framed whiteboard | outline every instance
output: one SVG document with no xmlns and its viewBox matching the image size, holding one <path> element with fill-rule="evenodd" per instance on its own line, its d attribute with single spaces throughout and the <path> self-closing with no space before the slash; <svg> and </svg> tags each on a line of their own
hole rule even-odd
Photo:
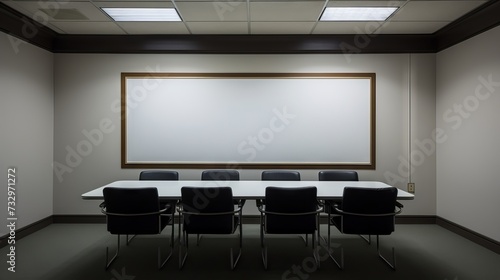
<svg viewBox="0 0 500 280">
<path fill-rule="evenodd" d="M 121 98 L 122 118 L 121 129 L 122 168 L 295 168 L 330 168 L 375 169 L 375 73 L 121 73 Z"/>
</svg>

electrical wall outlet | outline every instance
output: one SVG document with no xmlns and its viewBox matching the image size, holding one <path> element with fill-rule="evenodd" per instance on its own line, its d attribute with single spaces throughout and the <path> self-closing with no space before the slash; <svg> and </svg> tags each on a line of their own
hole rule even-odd
<svg viewBox="0 0 500 280">
<path fill-rule="evenodd" d="M 410 193 L 415 193 L 415 183 L 408 183 L 407 186 L 407 191 Z"/>
</svg>

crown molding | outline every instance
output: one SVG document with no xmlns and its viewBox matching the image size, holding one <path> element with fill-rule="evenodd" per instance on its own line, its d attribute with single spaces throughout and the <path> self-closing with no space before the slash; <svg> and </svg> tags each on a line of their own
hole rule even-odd
<svg viewBox="0 0 500 280">
<path fill-rule="evenodd" d="M 367 53 L 435 53 L 452 46 L 499 25 L 500 25 L 500 0 L 491 0 L 433 34 L 378 34 L 373 35 L 359 34 L 335 35 L 77 35 L 59 34 L 47 27 L 42 25 L 0 2 L 0 30 L 8 34 L 55 53 L 158 53 L 207 54 L 300 54 L 309 53 L 346 54 L 344 55 Z"/>
<path fill-rule="evenodd" d="M 43 25 L 0 2 L 0 30 L 7 34 L 40 47 L 49 51 L 53 51 L 53 42 L 58 34 L 51 29 Z"/>
</svg>

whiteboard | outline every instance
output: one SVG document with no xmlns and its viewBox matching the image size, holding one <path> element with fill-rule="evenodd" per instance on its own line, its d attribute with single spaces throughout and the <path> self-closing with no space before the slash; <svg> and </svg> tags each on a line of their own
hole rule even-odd
<svg viewBox="0 0 500 280">
<path fill-rule="evenodd" d="M 290 74 L 226 73 L 122 73 L 122 168 L 144 168 L 148 167 L 169 168 L 236 168 L 323 168 L 327 167 L 364 168 L 375 168 L 375 74 L 299 73 Z"/>
</svg>

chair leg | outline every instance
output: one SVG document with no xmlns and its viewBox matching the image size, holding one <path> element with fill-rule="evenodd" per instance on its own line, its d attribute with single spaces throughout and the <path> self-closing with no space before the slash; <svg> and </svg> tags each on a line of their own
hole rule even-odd
<svg viewBox="0 0 500 280">
<path fill-rule="evenodd" d="M 301 238 L 304 242 L 307 248 L 308 244 L 308 234 L 305 234 L 305 237 L 301 235 L 300 238 L 301 236 Z"/>
<path fill-rule="evenodd" d="M 239 243 L 239 251 L 237 256 L 235 257 L 237 258 L 233 258 L 233 250 L 231 247 L 230 254 L 231 266 L 231 270 L 235 270 L 234 269 L 236 266 L 237 265 L 242 253 L 242 238 L 241 223 L 240 226 Z"/>
<path fill-rule="evenodd" d="M 179 230 L 178 228 L 179 234 L 179 269 L 182 269 L 186 260 L 188 253 L 188 241 L 187 243 L 188 238 L 188 235 L 183 229 L 181 234 L 181 226 L 183 219 L 183 217 L 179 211 L 179 220 L 178 218 L 179 224 Z M 183 247 L 185 243 L 186 249 L 186 251 L 184 255 L 183 253 Z"/>
<path fill-rule="evenodd" d="M 316 233 L 313 233 L 312 236 L 312 244 L 313 256 L 315 260 L 316 264 L 318 266 L 318 270 L 320 267 L 320 263 L 319 256 L 317 248 L 316 240 L 315 239 Z"/>
<path fill-rule="evenodd" d="M 242 227 L 241 218 L 241 214 L 240 212 L 239 227 L 239 252 L 235 260 L 233 257 L 233 252 L 232 247 L 230 252 L 231 262 L 231 269 L 234 270 L 241 256 L 242 252 L 242 239 L 243 241 L 242 234 Z"/>
<path fill-rule="evenodd" d="M 330 258 L 336 265 L 339 269 L 343 270 L 344 268 L 344 251 L 342 247 L 340 249 L 340 258 L 338 261 L 333 255 L 333 250 L 330 249 L 332 248 L 327 248 L 328 253 Z"/>
<path fill-rule="evenodd" d="M 331 214 L 332 213 L 328 212 L 328 233 L 327 240 L 328 238 L 327 244 L 327 248 L 326 248 L 330 258 L 336 264 L 339 269 L 343 270 L 344 266 L 344 254 L 342 246 L 341 249 L 340 247 L 341 253 L 340 260 L 337 260 L 333 255 L 333 250 L 331 247 L 331 223 L 330 225 L 331 218 Z"/>
<path fill-rule="evenodd" d="M 161 248 L 159 245 L 158 250 L 158 268 L 161 269 L 162 269 L 171 257 L 173 255 L 173 251 L 175 246 L 174 233 L 174 221 L 172 217 L 172 221 L 171 228 L 172 226 L 171 233 L 171 234 L 169 242 L 170 251 L 167 257 L 162 262 L 161 257 Z"/>
<path fill-rule="evenodd" d="M 328 214 L 328 218 L 327 225 L 328 226 L 327 235 L 328 240 L 327 243 L 328 248 L 332 248 L 330 247 L 331 243 L 330 245 L 331 242 L 330 240 L 331 232 L 331 214 L 329 210 Z"/>
<path fill-rule="evenodd" d="M 129 240 L 129 236 L 127 233 L 126 238 L 126 245 L 128 246 L 131 242 L 137 235 L 134 234 Z"/>
<path fill-rule="evenodd" d="M 363 235 L 359 234 L 360 237 L 364 240 L 370 245 L 371 245 L 371 235 L 368 235 L 368 238 Z"/>
<path fill-rule="evenodd" d="M 106 271 L 109 267 L 115 260 L 118 257 L 120 248 L 120 235 L 118 235 L 117 240 L 117 249 L 115 255 L 111 258 L 113 259 L 109 260 L 109 247 L 106 247 L 106 262 L 105 269 Z"/>
<path fill-rule="evenodd" d="M 183 231 L 183 235 L 181 241 L 180 240 L 179 253 L 179 269 L 182 269 L 184 265 L 188 255 L 188 233 L 187 235 L 185 231 Z M 185 245 L 186 252 L 183 255 L 183 245 Z"/>
<path fill-rule="evenodd" d="M 265 246 L 264 235 L 264 218 L 262 213 L 261 212 L 260 226 L 260 230 L 261 248 L 261 252 L 264 269 L 267 270 L 267 247 Z"/>
<path fill-rule="evenodd" d="M 395 249 L 396 248 L 392 247 L 392 263 L 390 262 L 383 256 L 382 255 L 379 248 L 379 237 L 377 234 L 377 251 L 379 256 L 391 269 L 396 270 L 396 262 L 395 253 Z"/>
<path fill-rule="evenodd" d="M 266 271 L 268 266 L 267 261 L 267 248 L 264 244 L 261 248 L 262 261 L 263 261 L 264 268 Z"/>
</svg>

